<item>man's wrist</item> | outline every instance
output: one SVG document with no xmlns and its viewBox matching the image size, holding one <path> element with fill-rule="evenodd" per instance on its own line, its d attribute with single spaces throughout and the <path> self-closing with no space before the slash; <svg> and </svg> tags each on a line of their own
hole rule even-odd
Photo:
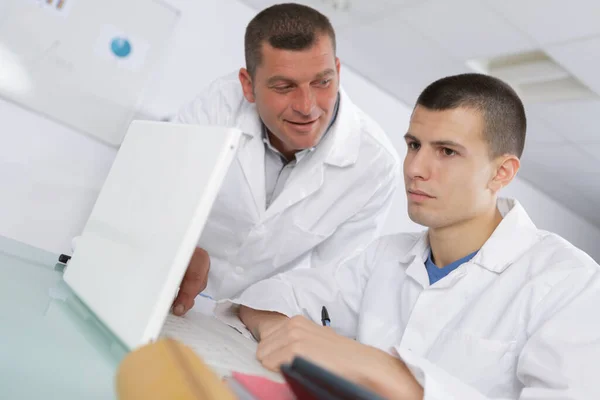
<svg viewBox="0 0 600 400">
<path fill-rule="evenodd" d="M 406 366 L 402 360 L 395 357 L 378 349 L 373 348 L 373 352 L 376 362 L 372 364 L 370 368 L 361 368 L 360 373 L 356 378 L 358 382 L 376 392 L 387 398 L 400 398 L 408 400 L 422 400 L 424 395 L 423 389 Z M 372 368 L 373 364 L 378 367 Z"/>
<path fill-rule="evenodd" d="M 240 319 L 250 331 L 256 340 L 260 341 L 262 337 L 270 333 L 279 322 L 287 318 L 285 315 L 275 312 L 256 310 L 242 305 L 240 308 L 239 315 Z"/>
</svg>

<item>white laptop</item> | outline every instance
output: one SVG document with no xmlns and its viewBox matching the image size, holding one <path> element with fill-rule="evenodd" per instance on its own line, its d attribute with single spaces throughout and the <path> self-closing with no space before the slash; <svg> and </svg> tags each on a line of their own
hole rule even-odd
<svg viewBox="0 0 600 400">
<path fill-rule="evenodd" d="M 238 129 L 177 124 L 162 122 L 134 121 L 130 126 L 64 274 L 64 279 L 79 298 L 114 335 L 130 350 L 151 342 L 166 334 L 181 340 L 190 346 L 223 376 L 230 370 L 279 377 L 264 370 L 255 357 L 256 344 L 217 319 L 191 312 L 183 318 L 170 315 L 171 306 L 222 182 L 236 153 L 241 134 Z"/>
<path fill-rule="evenodd" d="M 159 335 L 221 184 L 235 155 L 241 134 L 237 129 L 176 124 L 150 121 L 134 121 L 130 126 L 65 272 L 64 279 L 82 301 L 128 348 L 133 349 L 156 339 Z"/>
</svg>

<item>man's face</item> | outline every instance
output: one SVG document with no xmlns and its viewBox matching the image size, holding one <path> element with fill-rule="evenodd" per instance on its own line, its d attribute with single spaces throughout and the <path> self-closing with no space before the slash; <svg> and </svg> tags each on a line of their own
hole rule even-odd
<svg viewBox="0 0 600 400">
<path fill-rule="evenodd" d="M 405 137 L 408 148 L 404 164 L 404 175 L 407 194 L 409 216 L 415 222 L 433 229 L 440 229 L 465 223 L 488 211 L 495 206 L 495 193 L 497 188 L 493 182 L 499 164 L 490 158 L 488 145 L 483 138 L 484 122 L 481 112 L 467 108 L 460 108 L 442 111 L 433 111 L 418 105 L 412 114 L 408 132 Z"/>
<path fill-rule="evenodd" d="M 328 35 L 321 35 L 316 43 L 309 49 L 298 51 L 276 49 L 264 42 L 262 49 L 262 63 L 256 68 L 255 75 L 251 80 L 243 77 L 245 69 L 239 73 L 246 99 L 256 104 L 259 115 L 266 126 L 275 137 L 273 145 L 291 152 L 313 147 L 318 143 L 330 123 L 334 111 L 339 85 L 340 64 L 334 53 L 332 44 Z"/>
</svg>

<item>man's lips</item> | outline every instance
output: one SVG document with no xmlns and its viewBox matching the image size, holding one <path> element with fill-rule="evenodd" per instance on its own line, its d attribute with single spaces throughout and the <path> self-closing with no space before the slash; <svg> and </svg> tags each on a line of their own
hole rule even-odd
<svg viewBox="0 0 600 400">
<path fill-rule="evenodd" d="M 319 119 L 314 119 L 316 120 L 308 121 L 301 121 L 299 122 L 286 120 L 286 122 L 296 125 L 300 125 L 301 126 L 305 125 L 309 125 L 317 121 Z"/>
<path fill-rule="evenodd" d="M 435 198 L 435 197 L 423 191 L 414 189 L 410 189 L 409 188 L 408 193 L 414 197 L 425 198 Z"/>
<path fill-rule="evenodd" d="M 303 134 L 307 134 L 312 133 L 318 121 L 318 119 L 314 119 L 316 120 L 304 122 L 285 121 L 289 124 L 290 128 L 299 133 Z"/>
</svg>

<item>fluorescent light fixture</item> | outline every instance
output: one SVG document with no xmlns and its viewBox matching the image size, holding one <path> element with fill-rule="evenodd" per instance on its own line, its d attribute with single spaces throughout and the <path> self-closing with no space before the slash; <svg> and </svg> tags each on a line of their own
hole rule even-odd
<svg viewBox="0 0 600 400">
<path fill-rule="evenodd" d="M 486 59 L 472 60 L 467 62 L 468 66 L 475 71 L 493 76 L 503 80 L 510 84 L 526 102 L 533 103 L 579 99 L 586 99 L 596 97 L 594 93 L 544 52 L 537 50 L 531 52 L 507 55 Z"/>
</svg>

